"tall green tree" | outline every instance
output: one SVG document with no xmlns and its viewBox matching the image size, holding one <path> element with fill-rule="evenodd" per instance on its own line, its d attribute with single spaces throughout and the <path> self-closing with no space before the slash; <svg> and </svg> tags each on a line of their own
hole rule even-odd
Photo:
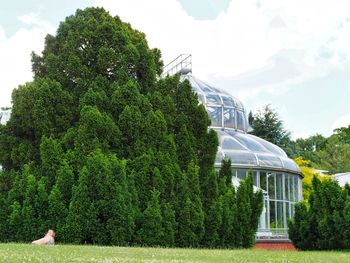
<svg viewBox="0 0 350 263">
<path fill-rule="evenodd" d="M 350 143 L 345 143 L 340 139 L 338 135 L 334 134 L 327 139 L 327 143 L 324 149 L 318 152 L 318 155 L 321 161 L 319 163 L 322 168 L 329 171 L 331 173 L 336 173 L 345 172 L 350 170 L 350 165 L 349 161 L 350 155 Z"/>
<path fill-rule="evenodd" d="M 296 205 L 295 214 L 293 220 L 289 224 L 289 236 L 297 248 L 304 250 L 319 250 L 342 249 L 349 249 L 349 236 L 346 228 L 348 225 L 348 211 L 349 197 L 346 190 L 341 188 L 334 180 L 325 180 L 321 181 L 316 177 L 313 178 L 313 186 L 314 190 L 311 194 L 308 201 L 309 207 L 304 204 L 300 204 Z"/>
<path fill-rule="evenodd" d="M 162 218 L 159 196 L 159 192 L 153 189 L 151 198 L 149 202 L 145 211 L 143 212 L 142 221 L 140 232 L 140 238 L 142 243 L 149 246 L 158 246 L 164 244 L 162 239 L 164 235 L 163 220 L 163 216 Z"/>
<path fill-rule="evenodd" d="M 287 150 L 288 146 L 290 142 L 290 133 L 284 128 L 283 123 L 278 114 L 274 109 L 272 109 L 270 105 L 266 105 L 255 114 L 251 118 L 251 125 L 253 129 L 252 134 L 264 139 L 272 143 L 277 145 L 286 150 Z"/>
</svg>

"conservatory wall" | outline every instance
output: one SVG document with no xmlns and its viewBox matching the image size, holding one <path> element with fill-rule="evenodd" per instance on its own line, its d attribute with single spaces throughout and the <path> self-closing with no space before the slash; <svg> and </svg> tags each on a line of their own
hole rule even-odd
<svg viewBox="0 0 350 263">
<path fill-rule="evenodd" d="M 257 236 L 259 237 L 274 236 L 282 236 L 287 234 L 288 228 L 287 221 L 294 216 L 294 207 L 296 203 L 300 201 L 302 197 L 301 184 L 301 176 L 294 174 L 285 172 L 268 170 L 257 170 L 232 168 L 233 174 L 233 184 L 235 184 L 246 177 L 250 171 L 253 176 L 254 189 L 262 189 L 264 196 L 264 205 L 259 224 Z"/>
</svg>

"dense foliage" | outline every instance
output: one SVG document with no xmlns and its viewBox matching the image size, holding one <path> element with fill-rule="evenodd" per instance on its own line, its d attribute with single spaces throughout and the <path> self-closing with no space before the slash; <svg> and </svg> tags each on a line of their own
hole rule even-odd
<svg viewBox="0 0 350 263">
<path fill-rule="evenodd" d="M 310 194 L 308 202 L 309 206 L 302 202 L 296 205 L 295 210 L 295 214 L 293 220 L 289 222 L 289 237 L 297 248 L 304 250 L 321 250 L 346 249 L 350 249 L 350 195 L 348 184 L 343 190 L 334 180 L 325 180 L 321 181 L 315 176 L 312 183 L 314 191 Z"/>
<path fill-rule="evenodd" d="M 249 122 L 253 130 L 251 133 L 257 136 L 265 139 L 279 146 L 287 153 L 289 157 L 294 158 L 302 157 L 305 160 L 309 160 L 310 162 L 308 166 L 318 169 L 326 170 L 331 174 L 350 171 L 350 162 L 348 161 L 350 158 L 350 126 L 335 129 L 333 134 L 327 138 L 319 134 L 312 135 L 307 138 L 299 138 L 293 141 L 290 137 L 290 133 L 284 128 L 283 123 L 278 114 L 270 105 L 266 105 L 254 114 L 250 111 L 249 116 Z"/>
<path fill-rule="evenodd" d="M 254 193 L 251 175 L 236 190 L 232 187 L 230 163 L 223 163 L 224 168 L 219 174 L 213 169 L 218 142 L 216 133 L 212 130 L 208 131 L 209 120 L 204 107 L 200 105 L 188 82 L 180 82 L 178 76 L 159 80 L 162 67 L 159 50 L 148 47 L 144 34 L 99 8 L 80 10 L 60 24 L 55 36 L 47 35 L 42 55 L 32 54 L 34 80 L 21 86 L 13 92 L 13 103 L 12 116 L 6 126 L 0 126 L 0 162 L 4 169 L 0 176 L 0 241 L 29 241 L 41 235 L 51 228 L 56 229 L 58 242 L 124 245 L 131 244 L 152 246 L 209 247 L 248 247 L 252 245 L 262 206 L 261 192 Z"/>
<path fill-rule="evenodd" d="M 334 133 L 330 137 L 326 138 L 321 135 L 313 135 L 308 138 L 304 139 L 297 139 L 295 145 L 295 151 L 294 156 L 299 155 L 311 161 L 311 166 L 328 171 L 331 174 L 337 173 L 346 172 L 350 171 L 350 161 L 349 163 L 350 155 L 350 126 L 334 130 Z"/>
<path fill-rule="evenodd" d="M 311 166 L 311 162 L 310 160 L 306 160 L 301 157 L 299 157 L 294 159 L 294 160 L 299 167 L 303 175 L 302 184 L 302 191 L 303 201 L 307 203 L 309 199 L 310 194 L 314 191 L 312 181 L 314 177 L 316 177 L 321 181 L 327 180 L 331 179 L 331 176 L 327 175 L 320 175 L 320 174 L 317 170 L 312 167 Z"/>
<path fill-rule="evenodd" d="M 290 132 L 285 129 L 283 125 L 283 121 L 280 118 L 277 112 L 273 109 L 272 109 L 270 105 L 266 105 L 261 109 L 257 111 L 254 115 L 250 112 L 248 118 L 250 124 L 252 128 L 251 134 L 255 135 L 268 141 L 276 145 L 277 145 L 286 150 L 288 145 L 290 141 Z"/>
</svg>

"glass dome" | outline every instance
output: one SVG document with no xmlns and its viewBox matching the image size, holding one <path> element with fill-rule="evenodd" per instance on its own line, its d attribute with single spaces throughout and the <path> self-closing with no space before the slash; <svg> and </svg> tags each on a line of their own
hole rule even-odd
<svg viewBox="0 0 350 263">
<path fill-rule="evenodd" d="M 219 143 L 215 164 L 216 169 L 220 170 L 222 159 L 227 158 L 231 159 L 232 169 L 232 183 L 236 188 L 239 184 L 241 179 L 245 178 L 251 171 L 253 175 L 254 189 L 258 189 L 262 190 L 264 197 L 263 209 L 259 222 L 258 231 L 256 235 L 257 239 L 264 239 L 268 238 L 279 239 L 283 239 L 288 238 L 288 219 L 293 218 L 295 204 L 301 200 L 302 196 L 302 175 L 300 170 L 296 163 L 288 157 L 286 153 L 279 147 L 261 138 L 247 133 L 251 129 L 248 124 L 246 113 L 242 103 L 236 98 L 224 91 L 215 88 L 199 80 L 190 74 L 180 76 L 184 80 L 188 80 L 198 96 L 199 102 L 204 105 L 211 120 L 211 128 L 217 132 Z"/>
<path fill-rule="evenodd" d="M 180 76 L 184 80 L 188 80 L 198 96 L 200 103 L 203 103 L 211 120 L 211 128 L 215 129 L 219 138 L 219 144 L 216 162 L 216 166 L 220 165 L 223 158 L 230 158 L 233 166 L 241 167 L 269 169 L 282 171 L 282 170 L 301 175 L 301 171 L 294 161 L 288 158 L 285 152 L 279 147 L 263 139 L 247 133 L 250 129 L 244 107 L 241 101 L 226 92 L 213 87 L 196 78 L 190 74 Z"/>
<path fill-rule="evenodd" d="M 244 132 L 248 131 L 250 127 L 249 127 L 245 112 L 243 105 L 239 100 L 228 93 L 224 91 L 215 88 L 207 84 L 196 78 L 190 74 L 180 76 L 183 80 L 188 80 L 196 93 L 197 93 L 200 103 L 204 104 L 211 120 L 211 126 L 214 128 L 223 128 L 237 130 Z"/>
</svg>

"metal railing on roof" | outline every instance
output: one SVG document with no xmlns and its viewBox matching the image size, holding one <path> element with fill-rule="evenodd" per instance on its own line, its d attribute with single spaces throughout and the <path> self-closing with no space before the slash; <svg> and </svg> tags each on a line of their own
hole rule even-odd
<svg viewBox="0 0 350 263">
<path fill-rule="evenodd" d="M 163 72 L 163 73 L 161 77 L 163 78 L 169 75 L 170 76 L 177 74 L 181 74 L 179 75 L 186 74 L 192 72 L 192 55 L 190 54 L 181 54 L 176 58 L 165 66 L 164 65 Z"/>
</svg>

